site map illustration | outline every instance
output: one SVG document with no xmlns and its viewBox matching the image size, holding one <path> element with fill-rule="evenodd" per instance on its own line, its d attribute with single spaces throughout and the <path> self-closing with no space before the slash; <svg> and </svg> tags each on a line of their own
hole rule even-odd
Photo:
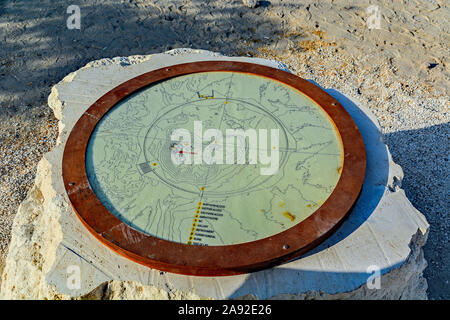
<svg viewBox="0 0 450 320">
<path fill-rule="evenodd" d="M 86 172 L 93 192 L 108 210 L 131 227 L 149 235 L 174 242 L 192 245 L 222 246 L 249 242 L 269 237 L 293 227 L 311 215 L 326 201 L 337 185 L 343 166 L 343 149 L 340 136 L 332 120 L 320 106 L 298 90 L 275 80 L 252 74 L 236 72 L 201 72 L 176 77 L 145 87 L 118 103 L 100 120 L 90 138 L 86 154 Z M 245 140 L 230 136 L 230 132 L 246 132 Z M 180 132 L 191 133 L 181 138 Z"/>
</svg>

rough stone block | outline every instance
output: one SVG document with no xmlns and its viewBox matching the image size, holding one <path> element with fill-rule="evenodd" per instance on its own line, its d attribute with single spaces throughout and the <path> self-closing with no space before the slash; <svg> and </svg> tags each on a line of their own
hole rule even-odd
<svg viewBox="0 0 450 320">
<path fill-rule="evenodd" d="M 97 60 L 67 76 L 53 88 L 48 102 L 59 121 L 59 135 L 57 145 L 39 162 L 35 184 L 27 198 L 20 206 L 13 225 L 12 238 L 0 288 L 0 297 L 8 299 L 44 299 L 66 298 L 143 299 L 247 298 L 320 299 L 426 299 L 427 284 L 421 273 L 426 266 L 422 251 L 429 227 L 423 215 L 411 205 L 400 186 L 403 175 L 401 168 L 392 161 L 388 148 L 383 142 L 377 121 L 367 109 L 333 89 L 325 90 L 341 103 L 352 116 L 359 127 L 365 141 L 367 154 L 367 171 L 362 193 L 349 217 L 336 233 L 314 250 L 299 258 L 274 268 L 249 274 L 224 277 L 197 277 L 172 274 L 148 268 L 121 257 L 101 244 L 85 228 L 76 216 L 66 196 L 61 174 L 62 155 L 67 138 L 76 121 L 91 104 L 113 87 L 142 73 L 173 64 L 204 60 L 228 60 L 253 62 L 287 70 L 280 62 L 251 58 L 232 58 L 201 50 L 177 49 L 161 54 Z M 380 289 L 369 289 L 366 284 L 373 265 L 381 269 Z M 72 265 L 80 267 L 81 287 L 73 289 L 69 284 Z"/>
</svg>

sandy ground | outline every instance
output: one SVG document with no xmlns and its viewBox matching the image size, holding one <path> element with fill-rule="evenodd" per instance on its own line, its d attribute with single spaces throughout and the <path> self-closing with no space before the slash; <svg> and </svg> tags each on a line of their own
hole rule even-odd
<svg viewBox="0 0 450 320">
<path fill-rule="evenodd" d="M 261 1 L 257 8 L 245 7 L 240 0 L 233 1 L 103 0 L 77 1 L 81 9 L 81 30 L 69 30 L 66 26 L 67 8 L 74 1 L 50 1 L 0 0 L 0 256 L 5 257 L 11 225 L 19 203 L 24 199 L 33 182 L 37 163 L 43 154 L 55 144 L 57 123 L 46 104 L 51 87 L 66 75 L 93 60 L 108 57 L 155 53 L 178 47 L 190 47 L 222 52 L 227 55 L 244 55 L 274 58 L 283 62 L 299 75 L 327 88 L 333 88 L 366 104 L 379 119 L 386 141 L 396 162 L 402 166 L 405 173 L 403 188 L 415 207 L 425 214 L 431 225 L 425 256 L 429 264 L 425 272 L 429 287 L 429 299 L 450 299 L 450 246 L 448 141 L 449 137 L 449 24 L 450 13 L 447 1 L 384 0 L 380 1 Z M 366 9 L 372 4 L 378 5 L 381 13 L 381 28 L 369 30 L 366 23 L 368 16 Z"/>
</svg>

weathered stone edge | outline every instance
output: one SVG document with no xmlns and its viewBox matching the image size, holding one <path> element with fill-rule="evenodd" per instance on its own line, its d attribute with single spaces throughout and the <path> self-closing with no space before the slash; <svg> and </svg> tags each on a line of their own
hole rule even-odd
<svg viewBox="0 0 450 320">
<path fill-rule="evenodd" d="M 39 162 L 35 183 L 27 198 L 20 206 L 13 225 L 13 237 L 8 254 L 7 262 L 1 278 L 0 289 L 0 298 L 27 299 L 31 298 L 46 299 L 84 299 L 88 298 L 99 299 L 137 299 L 141 298 L 168 299 L 197 299 L 201 297 L 188 293 L 174 291 L 169 293 L 152 286 L 144 286 L 136 282 L 115 280 L 104 283 L 86 295 L 75 297 L 60 294 L 45 282 L 45 274 L 53 260 L 51 251 L 41 252 L 39 244 L 45 237 L 46 241 L 58 243 L 60 230 L 48 230 L 38 235 L 33 233 L 38 225 L 52 225 L 59 217 L 53 217 L 49 210 L 44 211 L 45 205 L 49 198 L 58 197 L 51 189 L 51 179 L 47 179 L 52 170 L 51 157 L 52 150 Z M 345 293 L 331 294 L 320 292 L 309 292 L 296 295 L 276 295 L 270 299 L 420 299 L 426 299 L 426 281 L 422 274 L 426 266 L 422 248 L 426 241 L 429 229 L 423 230 L 419 229 L 411 239 L 409 246 L 411 251 L 405 262 L 399 267 L 381 276 L 381 290 L 370 290 L 364 285 L 353 291 Z M 113 64 L 118 64 L 123 66 L 141 63 L 151 58 L 152 55 L 144 56 L 118 57 L 110 59 L 103 59 L 91 62 L 79 70 L 91 67 L 96 67 Z M 52 88 L 52 92 L 49 98 L 49 104 L 60 123 L 60 132 L 65 129 L 62 123 L 64 104 L 58 98 L 58 84 Z M 32 245 L 29 249 L 31 253 L 35 252 L 34 260 L 19 260 L 21 256 L 20 252 L 27 248 L 19 241 L 22 237 L 31 241 Z M 165 54 L 201 53 L 208 53 L 202 50 L 176 49 Z M 64 78 L 61 83 L 71 82 L 76 75 L 77 70 Z M 13 272 L 15 278 L 13 282 L 6 280 L 11 269 L 16 271 L 21 269 L 21 273 Z M 29 276 L 38 273 L 35 281 L 27 281 L 34 277 Z M 251 299 L 257 297 L 248 295 L 241 298 Z M 24 288 L 18 288 L 20 282 L 24 284 Z M 62 143 L 58 137 L 57 146 Z M 282 69 L 288 69 L 283 65 L 279 64 Z M 383 283 L 390 285 L 383 288 Z M 392 287 L 399 289 L 393 292 Z M 397 187 L 395 191 L 403 191 Z"/>
</svg>

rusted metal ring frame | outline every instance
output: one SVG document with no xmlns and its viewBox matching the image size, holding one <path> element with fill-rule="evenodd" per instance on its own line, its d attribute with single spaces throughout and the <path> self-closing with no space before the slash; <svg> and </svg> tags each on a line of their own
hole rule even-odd
<svg viewBox="0 0 450 320">
<path fill-rule="evenodd" d="M 65 147 L 62 168 L 64 184 L 71 203 L 80 220 L 93 235 L 104 244 L 116 252 L 136 262 L 157 269 L 175 273 L 202 276 L 217 276 L 232 275 L 256 271 L 273 266 L 292 259 L 315 247 L 337 229 L 351 209 L 357 199 L 363 184 L 366 164 L 366 158 L 364 144 L 358 128 L 350 116 L 336 100 L 318 87 L 301 78 L 287 72 L 261 65 L 241 62 L 219 61 L 205 61 L 175 65 L 148 72 L 121 84 L 98 99 L 81 117 L 72 130 Z M 200 246 L 177 243 L 154 237 L 133 229 L 107 210 L 93 192 L 87 177 L 85 165 L 85 155 L 90 136 L 100 119 L 118 102 L 137 90 L 172 77 L 194 73 L 212 71 L 227 71 L 248 73 L 266 77 L 279 81 L 301 91 L 321 106 L 333 120 L 341 136 L 344 152 L 343 168 L 337 186 L 323 205 L 308 218 L 291 228 L 280 233 L 263 239 L 235 245 L 217 246 Z"/>
</svg>

